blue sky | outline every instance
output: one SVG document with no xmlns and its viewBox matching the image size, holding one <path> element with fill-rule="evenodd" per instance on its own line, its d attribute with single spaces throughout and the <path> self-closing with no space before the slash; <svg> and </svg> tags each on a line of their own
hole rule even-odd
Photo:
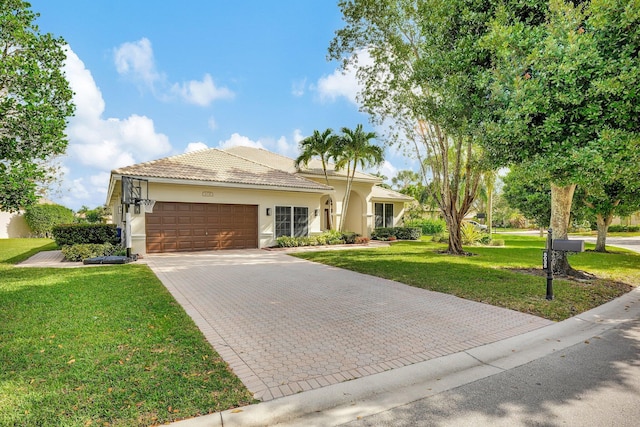
<svg viewBox="0 0 640 427">
<path fill-rule="evenodd" d="M 66 73 L 74 91 L 77 110 L 68 127 L 69 145 L 66 155 L 60 159 L 63 173 L 60 187 L 49 198 L 77 211 L 83 204 L 92 208 L 104 204 L 110 169 L 203 148 L 225 147 L 239 144 L 254 145 L 292 157 L 297 155 L 297 142 L 317 129 L 353 127 L 362 122 L 367 130 L 375 130 L 356 104 L 357 83 L 353 74 L 341 74 L 337 63 L 327 61 L 327 49 L 335 31 L 342 27 L 341 15 L 335 1 L 280 0 L 276 1 L 252 0 L 231 2 L 198 0 L 178 2 L 142 1 L 31 0 L 32 9 L 41 15 L 37 22 L 41 31 L 64 37 L 69 46 Z M 390 178 L 400 169 L 407 169 L 410 162 L 386 149 L 386 163 L 379 170 Z"/>
</svg>

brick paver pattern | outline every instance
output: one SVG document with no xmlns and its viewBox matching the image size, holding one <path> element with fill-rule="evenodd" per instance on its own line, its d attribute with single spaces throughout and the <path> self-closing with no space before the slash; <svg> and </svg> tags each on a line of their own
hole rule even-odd
<svg viewBox="0 0 640 427">
<path fill-rule="evenodd" d="M 207 339 L 257 399 L 264 401 L 357 378 L 455 353 L 537 329 L 553 323 L 545 319 L 418 288 L 387 280 L 301 260 L 279 252 L 246 250 L 148 256 L 146 261 L 203 332 Z"/>
</svg>

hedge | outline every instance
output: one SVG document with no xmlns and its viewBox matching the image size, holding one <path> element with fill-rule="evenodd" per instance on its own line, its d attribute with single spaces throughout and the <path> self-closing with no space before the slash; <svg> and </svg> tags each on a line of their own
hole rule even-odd
<svg viewBox="0 0 640 427">
<path fill-rule="evenodd" d="M 389 240 L 390 238 L 394 238 L 400 240 L 417 240 L 421 237 L 422 233 L 421 228 L 415 227 L 380 227 L 382 228 L 377 228 L 372 231 L 372 239 L 379 240 Z"/>
<path fill-rule="evenodd" d="M 113 245 L 117 245 L 121 242 L 118 236 L 116 224 L 92 224 L 65 224 L 57 226 L 53 228 L 53 236 L 56 243 L 59 247 L 78 244 L 100 244 L 109 243 Z"/>
<path fill-rule="evenodd" d="M 24 216 L 25 220 L 36 237 L 49 237 L 51 234 L 54 227 L 60 224 L 68 223 L 74 220 L 74 216 L 72 210 L 60 205 L 52 204 L 39 204 L 28 207 Z"/>
<path fill-rule="evenodd" d="M 342 233 L 335 230 L 331 230 L 315 236 L 292 237 L 288 236 L 282 236 L 276 239 L 276 245 L 279 247 L 293 247 L 312 246 L 327 245 L 363 243 L 368 243 L 369 239 L 365 238 L 354 232 L 348 232 Z"/>
<path fill-rule="evenodd" d="M 431 235 L 438 234 L 446 232 L 446 222 L 442 219 L 417 219 L 413 220 L 405 221 L 405 227 L 417 227 L 421 229 L 423 235 Z"/>
<path fill-rule="evenodd" d="M 640 226 L 629 225 L 610 225 L 608 229 L 609 232 L 636 232 L 640 231 Z"/>
<path fill-rule="evenodd" d="M 65 246 L 62 247 L 62 252 L 66 260 L 71 261 L 82 261 L 86 259 L 102 256 L 119 255 L 124 255 L 122 248 L 111 244 L 112 243 L 105 243 L 103 244 L 77 244 Z"/>
</svg>

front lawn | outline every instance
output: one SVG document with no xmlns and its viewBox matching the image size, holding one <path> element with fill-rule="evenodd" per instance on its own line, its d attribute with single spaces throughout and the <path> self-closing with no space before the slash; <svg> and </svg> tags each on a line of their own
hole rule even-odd
<svg viewBox="0 0 640 427">
<path fill-rule="evenodd" d="M 303 252 L 293 254 L 298 257 L 397 281 L 425 289 L 452 294 L 464 298 L 532 314 L 556 321 L 565 319 L 600 305 L 623 294 L 640 283 L 640 255 L 622 250 L 604 254 L 588 252 L 569 256 L 572 267 L 595 274 L 599 279 L 588 282 L 582 282 L 554 279 L 555 300 L 546 301 L 546 278 L 531 273 L 541 272 L 542 253 L 546 239 L 533 236 L 515 235 L 497 235 L 493 238 L 505 239 L 505 247 L 466 247 L 475 256 L 452 256 L 440 254 L 439 250 L 446 249 L 446 245 L 423 241 L 415 242 L 398 242 L 387 248 L 366 249 L 343 251 Z M 586 244 L 588 250 L 594 246 Z"/>
<path fill-rule="evenodd" d="M 208 343 L 189 317 L 149 269 L 140 264 L 66 269 L 55 268 L 18 268 L 10 265 L 43 248 L 52 249 L 51 243 L 45 239 L 0 239 L 0 386 L 0 425 L 41 426 L 45 425 L 68 426 L 148 426 L 223 410 L 252 403 L 252 396 Z"/>
</svg>

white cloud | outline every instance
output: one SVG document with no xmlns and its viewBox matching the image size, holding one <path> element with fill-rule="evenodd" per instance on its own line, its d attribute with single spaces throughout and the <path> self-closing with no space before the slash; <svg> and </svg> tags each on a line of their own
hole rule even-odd
<svg viewBox="0 0 640 427">
<path fill-rule="evenodd" d="M 304 95 L 306 86 L 307 80 L 306 78 L 302 78 L 304 79 L 297 80 L 292 83 L 292 94 L 296 97 L 300 97 Z"/>
<path fill-rule="evenodd" d="M 169 83 L 165 74 L 158 71 L 155 62 L 153 50 L 150 40 L 146 38 L 133 42 L 126 42 L 114 49 L 114 62 L 118 73 L 131 79 L 149 89 L 161 100 L 167 101 L 176 96 L 186 102 L 192 104 L 205 107 L 210 105 L 214 101 L 220 99 L 229 99 L 234 97 L 234 93 L 229 88 L 216 86 L 211 75 L 207 73 L 202 80 L 192 80 L 180 83 Z"/>
<path fill-rule="evenodd" d="M 135 42 L 126 42 L 122 44 L 114 50 L 114 59 L 117 72 L 122 75 L 130 76 L 135 80 L 139 80 L 149 87 L 153 89 L 156 82 L 164 80 L 164 77 L 156 69 L 151 43 L 147 38 L 143 38 Z"/>
<path fill-rule="evenodd" d="M 317 84 L 317 90 L 322 101 L 334 101 L 339 97 L 344 97 L 355 105 L 357 103 L 356 99 L 358 92 L 358 85 L 355 77 L 355 73 L 346 74 L 339 70 L 335 70 L 331 75 L 320 78 Z"/>
<path fill-rule="evenodd" d="M 383 175 L 390 179 L 396 176 L 398 171 L 399 170 L 388 161 L 386 159 L 378 169 L 378 171 Z"/>
<path fill-rule="evenodd" d="M 322 101 L 335 101 L 338 97 L 343 97 L 357 106 L 357 96 L 361 89 L 358 81 L 356 75 L 358 65 L 370 65 L 374 62 L 366 50 L 358 52 L 357 61 L 352 61 L 349 67 L 345 70 L 336 70 L 330 75 L 321 77 L 316 83 L 315 88 L 319 95 Z"/>
<path fill-rule="evenodd" d="M 214 100 L 221 99 L 234 98 L 234 93 L 226 87 L 217 87 L 214 82 L 210 74 L 205 74 L 202 81 L 193 80 L 179 84 L 174 84 L 171 91 L 186 102 L 201 106 L 209 106 Z"/>
<path fill-rule="evenodd" d="M 293 138 L 295 143 L 297 144 L 305 138 L 300 129 L 295 129 L 293 133 Z"/>
<path fill-rule="evenodd" d="M 218 127 L 217 123 L 214 117 L 210 117 L 207 123 L 208 123 L 208 127 L 213 131 L 217 129 Z"/>
<path fill-rule="evenodd" d="M 209 148 L 205 143 L 201 142 L 192 142 L 187 145 L 187 146 L 184 151 L 186 153 L 203 150 Z"/>
<path fill-rule="evenodd" d="M 297 157 L 298 153 L 298 146 L 297 142 L 290 142 L 283 136 L 276 141 L 276 152 L 289 157 L 293 158 Z"/>
<path fill-rule="evenodd" d="M 223 149 L 230 148 L 236 146 L 247 146 L 257 148 L 265 148 L 261 142 L 252 141 L 252 140 L 245 136 L 243 136 L 237 133 L 233 133 L 229 139 L 225 141 L 220 141 L 219 147 Z"/>
<path fill-rule="evenodd" d="M 76 54 L 67 46 L 66 51 L 67 57 L 64 70 L 71 88 L 75 92 L 73 100 L 76 105 L 76 115 L 70 118 L 67 132 L 69 143 L 63 171 L 66 171 L 62 187 L 65 192 L 63 199 L 65 205 L 77 208 L 81 204 L 102 205 L 111 169 L 153 159 L 170 152 L 172 148 L 167 136 L 156 131 L 153 120 L 147 117 L 134 114 L 126 118 L 103 118 L 105 104 L 100 90 L 97 86 L 90 72 Z M 73 176 L 84 172 L 90 177 L 87 182 L 83 177 Z"/>
<path fill-rule="evenodd" d="M 222 149 L 230 148 L 236 146 L 246 146 L 268 150 L 282 155 L 294 158 L 298 156 L 298 149 L 297 142 L 291 142 L 284 136 L 279 137 L 278 139 L 270 138 L 261 138 L 257 141 L 254 141 L 247 137 L 234 132 L 228 140 L 219 142 L 218 146 Z"/>
</svg>

